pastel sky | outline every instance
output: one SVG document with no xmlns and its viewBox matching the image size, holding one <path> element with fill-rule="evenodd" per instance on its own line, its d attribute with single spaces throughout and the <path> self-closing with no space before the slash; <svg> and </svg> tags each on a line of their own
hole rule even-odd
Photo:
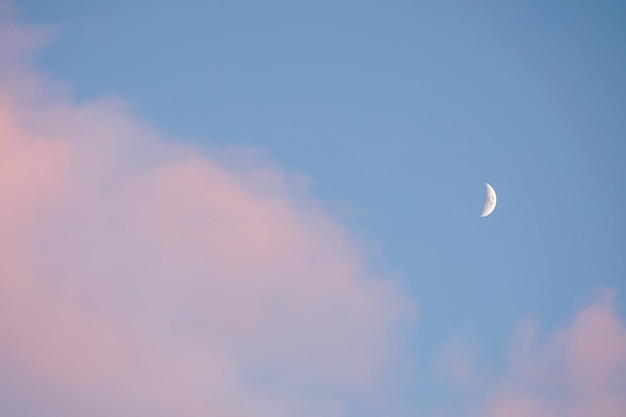
<svg viewBox="0 0 626 417">
<path fill-rule="evenodd" d="M 260 2 L 0 0 L 0 417 L 622 417 L 626 415 L 626 157 L 626 5 L 618 1 L 372 1 Z M 492 215 L 480 219 L 487 181 L 497 190 L 498 204 Z"/>
</svg>

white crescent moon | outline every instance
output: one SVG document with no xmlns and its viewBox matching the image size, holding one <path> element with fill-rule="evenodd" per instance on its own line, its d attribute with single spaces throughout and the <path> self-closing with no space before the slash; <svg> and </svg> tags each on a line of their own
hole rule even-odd
<svg viewBox="0 0 626 417">
<path fill-rule="evenodd" d="M 485 217 L 491 214 L 494 210 L 496 206 L 496 202 L 497 200 L 495 191 L 492 186 L 485 182 L 486 188 L 486 201 L 482 213 L 479 217 Z"/>
</svg>

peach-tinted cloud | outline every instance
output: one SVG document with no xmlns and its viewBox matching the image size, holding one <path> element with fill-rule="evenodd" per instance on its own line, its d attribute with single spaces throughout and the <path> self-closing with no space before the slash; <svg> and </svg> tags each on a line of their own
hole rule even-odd
<svg viewBox="0 0 626 417">
<path fill-rule="evenodd" d="M 76 105 L 32 70 L 28 63 L 28 49 L 41 43 L 39 37 L 4 20 L 0 34 L 0 55 L 4 62 L 0 69 L 0 121 L 0 386 L 20 387 L 20 396 L 0 398 L 5 410 L 40 406 L 46 415 L 177 416 L 342 416 L 348 400 L 359 399 L 373 406 L 396 353 L 396 326 L 414 315 L 412 305 L 391 282 L 371 275 L 357 243 L 301 188 L 301 182 L 250 151 L 215 151 L 211 154 L 168 142 L 150 127 L 132 118 L 117 99 Z"/>
<path fill-rule="evenodd" d="M 537 339 L 536 326 L 527 320 L 520 325 L 514 338 L 510 362 L 510 373 L 495 391 L 484 414 L 485 417 L 589 417 L 593 416 L 618 417 L 626 415 L 626 327 L 613 307 L 613 297 L 609 294 L 578 313 L 570 326 L 554 333 L 546 343 L 540 343 Z"/>
</svg>

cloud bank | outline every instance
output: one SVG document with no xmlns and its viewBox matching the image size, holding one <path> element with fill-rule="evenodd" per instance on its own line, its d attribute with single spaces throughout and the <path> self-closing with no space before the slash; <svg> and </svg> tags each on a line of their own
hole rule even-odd
<svg viewBox="0 0 626 417">
<path fill-rule="evenodd" d="M 412 304 L 393 283 L 369 272 L 362 250 L 317 202 L 308 196 L 300 181 L 248 150 L 201 152 L 188 145 L 175 144 L 127 112 L 121 102 L 112 99 L 78 104 L 35 71 L 29 60 L 48 35 L 44 32 L 24 29 L 5 17 L 0 24 L 0 355 L 0 404 L 2 415 L 92 416 L 341 416 L 358 405 L 372 410 L 384 406 L 383 394 L 397 354 L 397 327 L 414 316 Z"/>
</svg>

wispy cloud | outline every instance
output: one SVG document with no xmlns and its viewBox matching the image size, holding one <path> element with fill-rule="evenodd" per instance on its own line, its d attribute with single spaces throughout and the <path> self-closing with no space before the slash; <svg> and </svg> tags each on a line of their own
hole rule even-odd
<svg viewBox="0 0 626 417">
<path fill-rule="evenodd" d="M 544 343 L 537 340 L 536 326 L 529 322 L 522 322 L 513 340 L 510 364 L 510 374 L 496 391 L 485 415 L 489 417 L 521 417 L 540 416 L 579 417 L 600 415 L 608 417 L 626 416 L 626 327 L 614 309 L 612 295 L 607 295 L 579 312 L 570 326 L 556 332 Z"/>
<path fill-rule="evenodd" d="M 457 385 L 458 395 L 462 400 L 462 407 L 444 415 L 468 415 L 484 417 L 583 417 L 596 416 L 617 417 L 626 415 L 626 325 L 620 317 L 614 306 L 614 294 L 608 292 L 578 312 L 568 325 L 556 330 L 545 338 L 539 337 L 537 320 L 528 318 L 521 321 L 512 335 L 507 369 L 503 372 L 477 365 L 470 359 L 479 353 L 472 342 L 455 336 L 441 347 L 440 366 Z"/>
</svg>

